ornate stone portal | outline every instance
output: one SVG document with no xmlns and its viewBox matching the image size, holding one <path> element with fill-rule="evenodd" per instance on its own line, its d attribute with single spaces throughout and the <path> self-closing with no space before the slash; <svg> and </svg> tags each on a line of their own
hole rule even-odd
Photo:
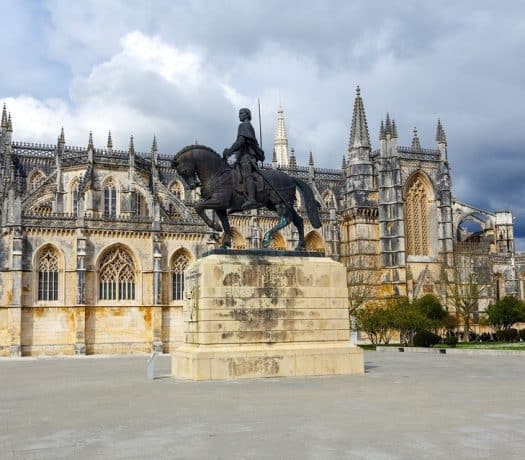
<svg viewBox="0 0 525 460">
<path fill-rule="evenodd" d="M 185 340 L 183 345 L 174 352 L 172 372 L 175 377 L 197 380 L 208 380 L 287 376 L 303 376 L 364 373 L 363 350 L 349 342 L 348 296 L 343 265 L 319 254 L 275 251 L 224 251 L 216 250 L 199 260 L 188 269 L 186 283 L 187 298 L 184 307 Z"/>
</svg>

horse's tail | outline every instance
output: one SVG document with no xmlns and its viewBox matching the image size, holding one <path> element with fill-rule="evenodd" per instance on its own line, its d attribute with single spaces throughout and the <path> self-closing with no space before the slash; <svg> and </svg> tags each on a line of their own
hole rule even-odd
<svg viewBox="0 0 525 460">
<path fill-rule="evenodd" d="M 303 197 L 308 217 L 313 227 L 317 229 L 321 227 L 321 223 L 319 215 L 319 211 L 320 205 L 315 198 L 312 190 L 308 184 L 300 179 L 296 178 L 293 178 L 296 185 L 300 190 Z"/>
</svg>

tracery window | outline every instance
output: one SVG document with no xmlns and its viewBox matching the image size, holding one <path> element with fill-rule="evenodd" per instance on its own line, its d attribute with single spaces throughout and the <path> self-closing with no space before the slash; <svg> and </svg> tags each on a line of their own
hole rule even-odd
<svg viewBox="0 0 525 460">
<path fill-rule="evenodd" d="M 179 200 L 183 200 L 184 198 L 184 189 L 180 182 L 176 181 L 175 181 L 171 184 L 170 188 L 171 192 L 175 195 L 176 195 Z"/>
<path fill-rule="evenodd" d="M 174 256 L 172 263 L 171 269 L 172 273 L 172 300 L 183 300 L 184 296 L 184 273 L 188 266 L 190 261 L 187 255 L 183 253 L 179 253 Z"/>
<path fill-rule="evenodd" d="M 134 264 L 131 257 L 125 249 L 118 247 L 105 255 L 100 266 L 99 275 L 99 296 L 100 300 L 131 300 L 135 299 L 135 273 Z"/>
<path fill-rule="evenodd" d="M 79 187 L 78 182 L 75 182 L 71 190 L 71 211 L 72 213 L 75 217 L 79 215 Z"/>
<path fill-rule="evenodd" d="M 58 300 L 58 273 L 59 269 L 58 262 L 58 258 L 56 252 L 52 249 L 46 249 L 40 256 L 38 260 L 38 301 L 54 301 Z"/>
<path fill-rule="evenodd" d="M 43 173 L 39 172 L 41 171 L 36 171 L 32 176 L 29 182 L 29 191 L 31 192 L 35 190 L 41 186 L 46 179 L 46 178 Z"/>
<path fill-rule="evenodd" d="M 111 179 L 104 185 L 104 217 L 116 217 L 116 187 Z"/>
<path fill-rule="evenodd" d="M 407 255 L 429 255 L 429 214 L 428 195 L 426 185 L 421 177 L 417 177 L 410 186 L 406 195 L 405 209 L 407 245 Z"/>
<path fill-rule="evenodd" d="M 144 197 L 141 192 L 137 191 L 135 191 L 132 196 L 133 202 L 132 204 L 134 213 L 137 217 L 144 217 L 148 215 L 148 211 L 146 201 Z"/>
</svg>

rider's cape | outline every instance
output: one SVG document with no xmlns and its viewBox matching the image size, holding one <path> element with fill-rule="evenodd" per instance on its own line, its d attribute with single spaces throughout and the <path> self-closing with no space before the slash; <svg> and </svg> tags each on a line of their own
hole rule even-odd
<svg viewBox="0 0 525 460">
<path fill-rule="evenodd" d="M 255 134 L 254 128 L 249 120 L 245 120 L 239 124 L 238 133 L 238 137 L 242 136 L 246 139 L 249 146 L 250 154 L 258 161 L 263 162 L 265 158 L 264 151 L 260 148 L 257 140 Z"/>
</svg>

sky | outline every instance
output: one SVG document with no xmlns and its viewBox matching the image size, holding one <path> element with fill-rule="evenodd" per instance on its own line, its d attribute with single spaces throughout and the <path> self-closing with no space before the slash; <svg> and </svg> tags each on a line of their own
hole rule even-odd
<svg viewBox="0 0 525 460">
<path fill-rule="evenodd" d="M 220 152 L 235 140 L 238 108 L 251 107 L 257 124 L 257 99 L 261 101 L 262 145 L 270 153 L 279 105 L 284 109 L 290 147 L 294 147 L 299 164 L 305 164 L 311 150 L 317 167 L 339 168 L 347 148 L 356 85 L 361 87 L 373 147 L 378 148 L 379 123 L 388 111 L 397 122 L 400 145 L 410 145 L 413 128 L 417 127 L 423 147 L 435 148 L 435 124 L 440 117 L 446 131 L 454 197 L 485 210 L 511 210 L 515 217 L 515 229 L 519 250 L 525 250 L 525 150 L 523 141 L 525 122 L 525 1 L 511 0 L 501 3 L 491 1 L 339 0 L 288 0 L 212 1 L 56 0 L 42 1 L 0 0 L 2 20 L 0 99 L 12 114 L 15 141 L 54 143 L 63 125 L 67 144 L 86 145 L 90 129 L 93 133 L 95 146 L 103 147 L 111 129 L 115 148 L 126 149 L 133 133 L 137 150 L 148 151 L 156 134 L 161 153 L 171 154 L 196 140 Z"/>
</svg>

